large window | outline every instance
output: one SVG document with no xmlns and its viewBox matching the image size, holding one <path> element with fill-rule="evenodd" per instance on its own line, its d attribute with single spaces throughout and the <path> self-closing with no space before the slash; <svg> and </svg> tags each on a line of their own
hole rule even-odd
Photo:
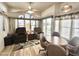
<svg viewBox="0 0 79 59">
<path fill-rule="evenodd" d="M 31 31 L 34 31 L 35 25 L 35 20 L 31 20 Z"/>
<path fill-rule="evenodd" d="M 20 27 L 24 27 L 24 20 L 18 20 L 18 26 Z"/>
<path fill-rule="evenodd" d="M 26 30 L 27 32 L 34 31 L 35 26 L 36 27 L 39 27 L 39 21 L 37 20 L 18 20 L 20 19 L 17 20 L 16 18 L 15 23 L 15 28 L 20 27 L 26 27 Z"/>
<path fill-rule="evenodd" d="M 70 35 L 71 23 L 71 19 L 65 19 L 61 20 L 61 36 L 67 39 L 70 39 Z"/>
<path fill-rule="evenodd" d="M 28 32 L 30 32 L 30 20 L 25 20 L 25 25 L 27 33 Z"/>
<path fill-rule="evenodd" d="M 46 37 L 49 36 L 51 36 L 51 22 L 52 18 L 46 18 L 48 19 L 44 19 L 43 22 L 43 31 Z"/>
<path fill-rule="evenodd" d="M 35 22 L 35 26 L 38 27 L 39 27 L 39 21 L 37 19 Z"/>
<path fill-rule="evenodd" d="M 72 37 L 76 37 L 75 36 L 79 37 L 79 19 L 74 19 L 73 22 L 73 26 L 72 31 L 73 29 L 72 36 Z"/>
<path fill-rule="evenodd" d="M 60 32 L 62 32 L 60 34 L 63 38 L 71 40 L 70 39 L 73 37 L 79 37 L 79 16 L 77 15 L 73 15 L 71 19 L 71 16 L 69 16 L 61 17 L 61 22 L 60 20 L 56 20 L 55 23 L 55 31 L 59 31 L 59 21 L 61 26 L 60 28 Z M 72 22 L 72 23 L 71 24 L 71 22 Z"/>
<path fill-rule="evenodd" d="M 46 30 L 47 34 L 45 35 L 50 36 L 51 36 L 51 21 L 52 19 L 51 18 L 47 18 L 47 24 L 46 22 L 47 28 L 47 32 Z"/>
</svg>

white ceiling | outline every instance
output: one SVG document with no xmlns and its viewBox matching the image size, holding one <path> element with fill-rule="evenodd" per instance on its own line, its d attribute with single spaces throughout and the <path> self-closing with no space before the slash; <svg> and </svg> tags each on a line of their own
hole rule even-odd
<svg viewBox="0 0 79 59">
<path fill-rule="evenodd" d="M 10 8 L 18 9 L 25 10 L 28 8 L 29 4 L 29 2 L 6 2 L 5 4 Z M 32 8 L 37 9 L 40 11 L 43 11 L 55 3 L 56 2 L 32 2 Z"/>
<path fill-rule="evenodd" d="M 39 11 L 35 13 L 39 15 L 42 13 L 42 12 L 50 7 L 55 4 L 59 5 L 60 3 L 59 9 L 58 7 L 57 11 L 60 11 L 62 6 L 64 6 L 66 4 L 72 5 L 72 9 L 73 7 L 72 12 L 77 10 L 78 12 L 79 8 L 79 2 L 61 2 L 63 3 L 59 2 L 32 2 L 32 8 L 39 10 Z M 9 11 L 8 15 L 9 16 L 17 17 L 17 16 L 21 14 L 25 14 L 25 12 L 23 13 L 24 12 L 19 12 L 11 13 L 10 11 L 15 10 L 19 10 L 23 11 L 27 9 L 28 9 L 29 3 L 30 2 L 4 2 L 4 3 L 8 8 L 8 13 Z M 59 12 L 62 13 L 62 12 L 63 11 Z M 52 11 L 52 10 L 51 9 L 51 11 Z"/>
<path fill-rule="evenodd" d="M 24 14 L 26 12 L 22 13 L 24 12 L 20 12 L 18 13 L 19 12 L 13 13 L 10 11 L 14 10 L 18 10 L 23 11 L 27 9 L 28 9 L 29 3 L 30 2 L 4 2 L 4 3 L 8 8 L 8 15 L 10 16 L 14 16 L 14 17 L 19 15 L 20 14 Z M 39 10 L 39 11 L 35 13 L 39 14 L 51 6 L 57 2 L 32 2 L 32 8 Z"/>
</svg>

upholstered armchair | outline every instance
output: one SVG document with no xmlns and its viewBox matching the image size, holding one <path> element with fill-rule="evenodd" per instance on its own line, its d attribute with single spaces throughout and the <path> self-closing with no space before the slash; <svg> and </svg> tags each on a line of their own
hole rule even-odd
<svg viewBox="0 0 79 59">
<path fill-rule="evenodd" d="M 39 50 L 39 54 L 41 51 L 46 51 L 46 49 L 49 43 L 43 35 L 41 35 L 42 33 L 40 35 L 40 44 L 42 48 L 42 49 Z"/>
<path fill-rule="evenodd" d="M 39 39 L 39 36 L 42 31 L 40 27 L 35 27 L 34 29 L 35 39 Z M 37 37 L 36 38 L 36 36 L 37 36 Z"/>
<path fill-rule="evenodd" d="M 55 36 L 60 37 L 60 34 L 58 32 L 54 32 L 53 31 L 52 36 Z"/>
<path fill-rule="evenodd" d="M 47 53 L 46 51 L 47 56 L 66 56 L 66 50 L 62 47 L 58 45 L 49 44 L 47 48 Z"/>
<path fill-rule="evenodd" d="M 73 37 L 69 42 L 67 48 L 68 46 L 69 52 L 69 54 L 75 56 L 79 56 L 79 37 Z"/>
<path fill-rule="evenodd" d="M 20 43 L 26 42 L 27 37 L 26 28 L 24 27 L 20 27 L 16 29 L 15 36 L 15 42 L 13 43 L 17 43 L 15 44 Z"/>
</svg>

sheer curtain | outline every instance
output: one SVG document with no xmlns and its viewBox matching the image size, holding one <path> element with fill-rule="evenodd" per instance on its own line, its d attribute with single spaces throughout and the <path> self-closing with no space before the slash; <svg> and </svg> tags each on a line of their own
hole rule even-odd
<svg viewBox="0 0 79 59">
<path fill-rule="evenodd" d="M 11 19 L 10 17 L 9 22 L 9 33 L 14 33 L 15 31 L 15 19 Z"/>
</svg>

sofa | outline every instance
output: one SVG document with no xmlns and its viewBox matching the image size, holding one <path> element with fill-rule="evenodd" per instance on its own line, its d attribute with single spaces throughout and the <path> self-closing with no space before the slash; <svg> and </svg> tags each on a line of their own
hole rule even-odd
<svg viewBox="0 0 79 59">
<path fill-rule="evenodd" d="M 17 28 L 13 34 L 10 34 L 5 37 L 4 38 L 4 42 L 5 46 L 15 44 L 21 43 L 25 43 L 27 40 L 27 35 L 26 28 L 24 27 L 20 27 L 18 28 Z"/>
</svg>

